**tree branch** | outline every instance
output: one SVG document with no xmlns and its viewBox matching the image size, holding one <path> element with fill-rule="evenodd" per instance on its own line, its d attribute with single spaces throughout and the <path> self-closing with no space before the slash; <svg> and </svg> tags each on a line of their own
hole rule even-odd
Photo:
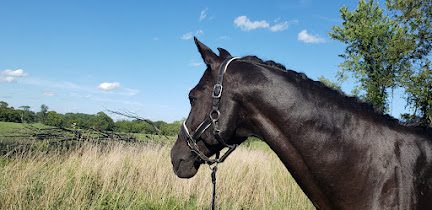
<svg viewBox="0 0 432 210">
<path fill-rule="evenodd" d="M 159 136 L 160 134 L 161 136 L 161 132 L 151 120 L 145 119 L 125 109 L 122 111 L 115 111 L 107 109 L 108 112 L 112 114 L 120 115 L 125 117 L 134 119 L 139 121 L 143 121 L 151 125 Z"/>
</svg>

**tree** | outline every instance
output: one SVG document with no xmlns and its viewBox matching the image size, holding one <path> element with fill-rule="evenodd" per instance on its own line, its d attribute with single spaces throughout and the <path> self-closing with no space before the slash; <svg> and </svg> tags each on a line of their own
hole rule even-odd
<svg viewBox="0 0 432 210">
<path fill-rule="evenodd" d="M 54 111 L 51 111 L 47 113 L 47 116 L 45 122 L 46 125 L 49 125 L 57 127 L 63 127 L 63 119 L 61 115 Z"/>
<path fill-rule="evenodd" d="M 178 134 L 180 131 L 181 123 L 180 121 L 176 121 L 172 123 L 162 123 L 160 129 L 163 135 L 173 136 L 174 135 Z"/>
<path fill-rule="evenodd" d="M 410 80 L 408 80 L 406 84 L 407 106 L 414 110 L 414 114 L 403 114 L 402 117 L 407 120 L 411 120 L 418 121 L 421 123 L 430 125 L 432 121 L 432 71 L 428 67 L 428 65 L 424 66 L 422 71 L 412 76 Z"/>
<path fill-rule="evenodd" d="M 21 115 L 21 110 L 16 110 L 12 107 L 8 107 L 8 103 L 4 102 L 5 101 L 0 101 L 0 121 L 9 122 L 13 122 L 20 123 L 22 114 Z"/>
<path fill-rule="evenodd" d="M 36 118 L 36 116 L 34 112 L 30 111 L 30 106 L 20 106 L 19 108 L 23 109 L 22 110 L 22 117 L 21 115 L 22 120 L 21 120 L 24 124 L 24 122 L 28 123 L 32 123 L 35 122 Z"/>
<path fill-rule="evenodd" d="M 372 103 L 374 107 L 385 112 L 388 108 L 387 102 L 388 94 L 388 90 L 396 87 L 401 86 L 401 75 L 409 74 L 411 67 L 410 56 L 415 49 L 414 40 L 408 36 L 408 29 L 404 26 L 384 15 L 384 10 L 379 8 L 378 3 L 373 0 L 364 1 L 360 0 L 357 9 L 351 12 L 344 6 L 340 10 L 343 21 L 342 26 L 333 26 L 332 30 L 329 34 L 333 39 L 341 41 L 348 45 L 344 54 L 339 56 L 344 58 L 344 62 L 340 64 L 341 70 L 338 74 L 340 78 L 344 78 L 346 73 L 351 73 L 354 78 L 358 80 L 360 89 L 365 91 L 363 99 Z"/>
<path fill-rule="evenodd" d="M 8 109 L 8 103 L 4 102 L 5 101 L 0 101 L 0 121 L 7 121 Z"/>
<path fill-rule="evenodd" d="M 415 40 L 415 49 L 411 57 L 413 59 L 422 60 L 423 64 L 427 63 L 427 57 L 432 49 L 432 0 L 387 0 L 386 3 L 387 8 L 392 12 L 393 17 L 397 20 L 399 24 L 403 25 L 408 28 L 410 38 Z"/>
<path fill-rule="evenodd" d="M 114 128 L 114 121 L 107 115 L 103 112 L 98 112 L 96 116 L 91 119 L 91 123 L 94 128 L 99 130 L 112 131 Z"/>
<path fill-rule="evenodd" d="M 48 106 L 44 104 L 42 104 L 41 107 L 41 111 L 37 113 L 37 118 L 38 116 L 39 121 L 45 124 L 46 118 L 47 118 L 48 110 Z"/>
<path fill-rule="evenodd" d="M 407 106 L 413 110 L 413 114 L 405 113 L 402 117 L 408 120 L 414 120 L 419 121 L 424 124 L 431 124 L 432 112 L 432 107 L 431 103 L 432 99 L 431 89 L 432 85 L 432 73 L 430 67 L 430 61 L 429 56 L 432 49 L 432 0 L 387 0 L 386 5 L 393 14 L 393 17 L 397 20 L 399 24 L 405 26 L 409 32 L 410 39 L 414 40 L 415 49 L 410 56 L 412 63 L 416 65 L 412 73 L 404 75 L 404 87 L 406 91 Z"/>
<path fill-rule="evenodd" d="M 5 101 L 0 101 L 0 109 L 5 108 L 9 107 L 8 106 L 8 103 L 4 102 Z"/>
</svg>

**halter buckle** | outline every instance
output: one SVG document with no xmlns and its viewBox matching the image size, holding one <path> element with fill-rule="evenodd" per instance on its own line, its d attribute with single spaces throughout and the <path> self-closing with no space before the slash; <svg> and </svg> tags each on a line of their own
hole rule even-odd
<svg viewBox="0 0 432 210">
<path fill-rule="evenodd" d="M 215 85 L 213 89 L 212 96 L 215 99 L 217 99 L 221 97 L 222 92 L 222 88 L 223 88 L 222 84 L 219 84 L 219 83 Z"/>
</svg>

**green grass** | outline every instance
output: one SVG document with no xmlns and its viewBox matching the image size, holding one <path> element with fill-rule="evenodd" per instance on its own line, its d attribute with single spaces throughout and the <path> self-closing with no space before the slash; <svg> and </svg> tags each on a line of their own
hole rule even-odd
<svg viewBox="0 0 432 210">
<path fill-rule="evenodd" d="M 41 123 L 28 124 L 7 122 L 1 122 L 0 120 L 0 135 L 15 131 L 15 130 L 20 129 L 26 129 L 27 125 L 31 125 L 36 128 L 40 129 L 47 128 L 53 128 L 52 126 L 48 126 Z"/>
<path fill-rule="evenodd" d="M 24 127 L 23 124 L 19 123 L 2 122 L 0 122 L 0 136 L 3 136 L 13 131 L 14 130 L 18 129 L 22 129 Z"/>
</svg>

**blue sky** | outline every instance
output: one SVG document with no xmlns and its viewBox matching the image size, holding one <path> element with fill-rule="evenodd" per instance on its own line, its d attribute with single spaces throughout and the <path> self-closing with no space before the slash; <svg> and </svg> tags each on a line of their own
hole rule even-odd
<svg viewBox="0 0 432 210">
<path fill-rule="evenodd" d="M 315 80 L 322 75 L 333 80 L 341 60 L 338 55 L 344 53 L 345 45 L 328 37 L 331 26 L 341 24 L 339 8 L 345 5 L 352 11 L 357 5 L 357 1 L 331 1 L 309 0 L 285 1 L 162 1 L 90 1 L 86 0 L 66 1 L 0 1 L 0 101 L 5 101 L 16 108 L 27 104 L 33 111 L 39 111 L 41 104 L 46 104 L 50 109 L 61 113 L 74 112 L 93 114 L 107 109 L 116 110 L 127 110 L 145 118 L 170 122 L 187 117 L 190 108 L 187 96 L 189 90 L 195 86 L 201 77 L 205 67 L 193 41 L 193 35 L 214 50 L 218 47 L 225 48 L 234 56 L 256 55 L 265 60 L 274 60 L 293 70 L 306 73 L 310 78 Z M 396 117 L 403 111 L 404 101 L 395 97 L 392 112 Z M 353 84 L 347 84 L 343 86 L 345 92 L 351 91 Z"/>
</svg>

